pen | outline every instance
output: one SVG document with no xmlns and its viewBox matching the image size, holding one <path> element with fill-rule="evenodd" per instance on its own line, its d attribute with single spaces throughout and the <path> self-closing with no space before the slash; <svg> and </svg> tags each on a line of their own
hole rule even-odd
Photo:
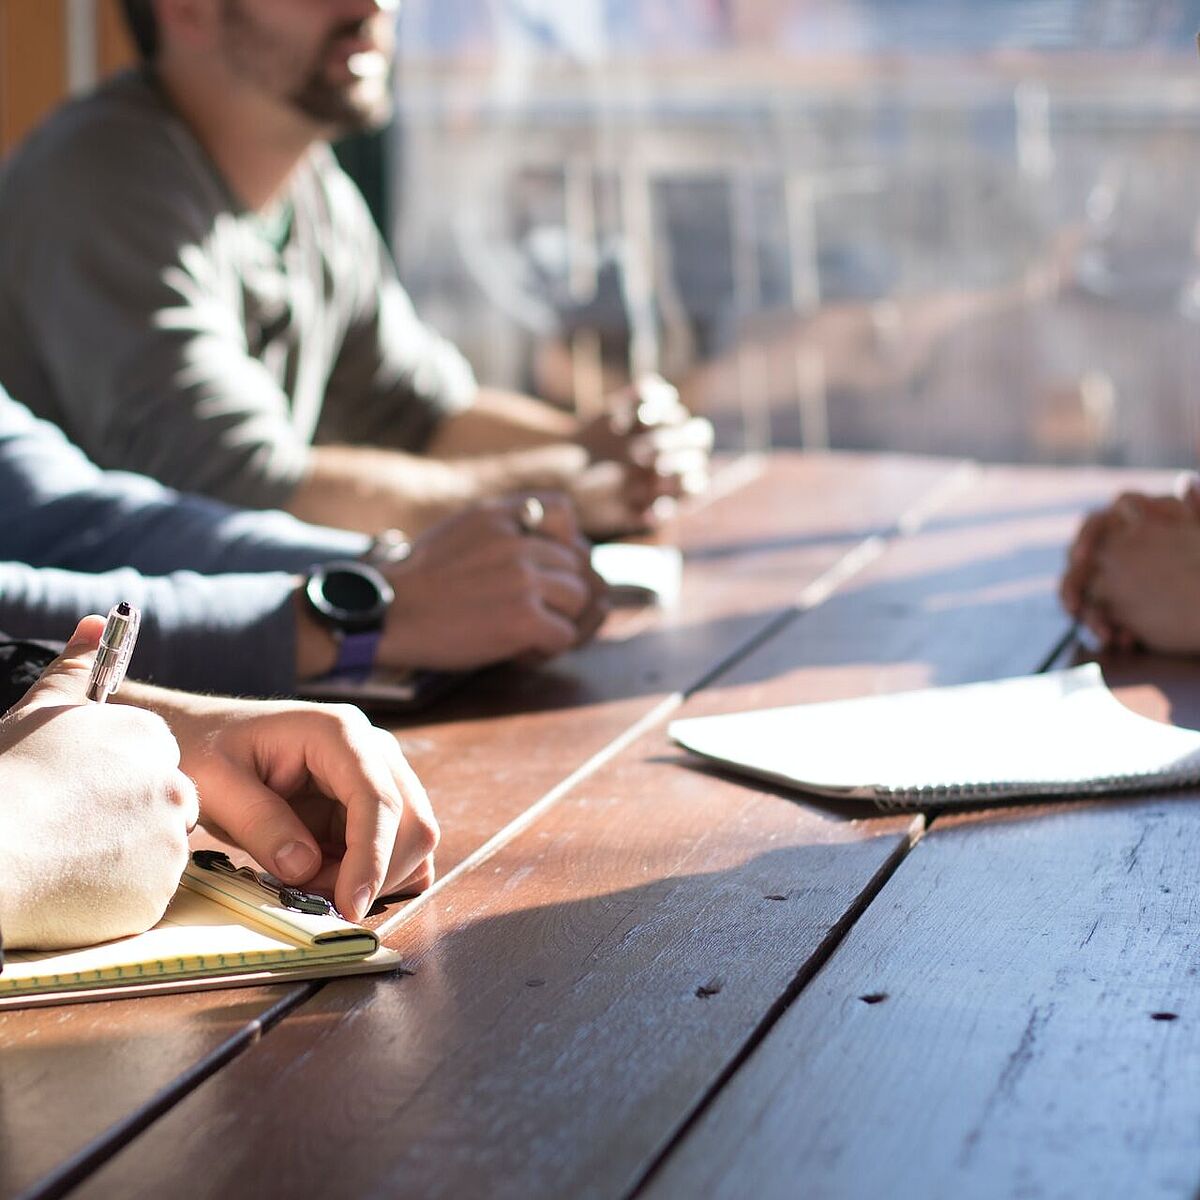
<svg viewBox="0 0 1200 1200">
<path fill-rule="evenodd" d="M 136 643 L 140 622 L 140 611 L 126 602 L 121 602 L 112 608 L 109 612 L 87 688 L 87 700 L 103 704 L 117 689 L 123 680 Z"/>
</svg>

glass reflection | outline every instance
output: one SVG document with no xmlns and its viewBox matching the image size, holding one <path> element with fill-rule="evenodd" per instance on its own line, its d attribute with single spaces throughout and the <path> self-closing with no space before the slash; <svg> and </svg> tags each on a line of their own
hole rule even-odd
<svg viewBox="0 0 1200 1200">
<path fill-rule="evenodd" d="M 692 406 L 714 418 L 725 446 L 809 445 L 962 454 L 1005 460 L 1187 465 L 1200 455 L 1200 415 L 1192 398 L 1200 296 L 1196 197 L 1200 195 L 1200 69 L 1195 50 L 1200 0 L 670 0 L 408 0 L 401 11 L 394 238 L 403 276 L 426 315 L 468 350 L 483 376 L 587 407 L 632 374 L 656 368 L 674 380 Z"/>
</svg>

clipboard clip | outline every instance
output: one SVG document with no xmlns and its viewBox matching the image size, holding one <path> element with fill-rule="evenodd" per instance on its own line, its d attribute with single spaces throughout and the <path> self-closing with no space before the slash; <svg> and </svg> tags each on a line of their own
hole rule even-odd
<svg viewBox="0 0 1200 1200">
<path fill-rule="evenodd" d="M 278 899 L 282 906 L 291 910 L 308 915 L 340 917 L 332 903 L 323 896 L 284 884 L 274 877 L 257 871 L 247 866 L 236 867 L 225 852 L 213 850 L 198 850 L 193 852 L 191 858 L 194 865 L 202 869 L 244 879 L 257 885 Z"/>
</svg>

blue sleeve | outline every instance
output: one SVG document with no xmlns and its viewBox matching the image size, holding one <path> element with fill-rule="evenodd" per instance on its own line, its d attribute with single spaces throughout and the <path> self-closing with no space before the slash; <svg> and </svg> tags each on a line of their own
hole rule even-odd
<svg viewBox="0 0 1200 1200">
<path fill-rule="evenodd" d="M 99 470 L 52 425 L 35 419 L 27 409 L 0 391 L 0 559 L 79 571 L 104 571 L 127 566 L 155 576 L 187 568 L 207 573 L 275 571 L 299 572 L 314 563 L 363 554 L 368 541 L 360 535 L 307 525 L 283 513 L 239 510 L 206 498 L 178 493 L 142 476 Z"/>
<path fill-rule="evenodd" d="M 266 696 L 295 693 L 295 632 L 292 575 L 281 573 L 205 576 L 186 571 L 151 579 L 130 568 L 91 575 L 52 569 L 36 569 L 23 564 L 0 563 L 0 627 L 14 637 L 66 640 L 79 618 L 89 613 L 103 613 L 123 599 L 142 609 L 141 632 L 130 667 L 130 677 L 185 690 Z"/>
</svg>

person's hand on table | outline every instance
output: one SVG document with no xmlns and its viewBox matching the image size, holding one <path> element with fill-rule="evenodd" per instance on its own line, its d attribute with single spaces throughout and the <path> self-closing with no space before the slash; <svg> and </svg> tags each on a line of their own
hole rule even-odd
<svg viewBox="0 0 1200 1200">
<path fill-rule="evenodd" d="M 1136 493 L 1126 493 L 1105 507 L 1091 512 L 1085 517 L 1068 551 L 1067 565 L 1059 586 L 1060 601 L 1067 613 L 1093 632 L 1103 646 L 1120 641 L 1120 631 L 1112 625 L 1107 614 L 1096 601 L 1091 591 L 1097 567 L 1098 553 L 1108 533 L 1120 523 L 1138 519 L 1142 502 L 1148 498 Z"/>
<path fill-rule="evenodd" d="M 590 463 L 569 486 L 584 529 L 591 536 L 604 537 L 639 531 L 653 526 L 664 503 L 702 492 L 707 485 L 709 460 L 713 443 L 713 429 L 709 421 L 694 416 L 680 403 L 676 389 L 658 377 L 650 376 L 606 399 L 605 412 L 583 426 L 577 441 L 588 453 Z"/>
<path fill-rule="evenodd" d="M 126 702 L 152 708 L 166 718 L 179 743 L 182 769 L 194 780 L 199 791 L 201 823 L 247 851 L 260 864 L 286 883 L 331 893 L 340 912 L 351 920 L 361 919 L 379 896 L 424 891 L 434 880 L 433 854 L 440 834 L 427 795 L 392 735 L 372 725 L 359 709 L 344 705 L 319 705 L 296 701 L 256 701 L 187 695 L 131 685 L 119 695 Z"/>
<path fill-rule="evenodd" d="M 143 931 L 158 922 L 175 891 L 187 858 L 187 835 L 197 818 L 197 795 L 191 780 L 179 770 L 179 748 L 167 725 L 151 712 L 86 702 L 86 688 L 104 622 L 99 616 L 82 620 L 64 651 L 0 724 L 0 922 L 7 947 L 51 949 L 94 943 Z"/>
<path fill-rule="evenodd" d="M 1103 646 L 1127 649 L 1136 644 L 1164 653 L 1200 653 L 1200 607 L 1194 602 L 1200 583 L 1200 491 L 1193 479 L 1179 496 L 1150 496 L 1130 491 L 1086 518 L 1072 546 L 1060 590 L 1064 607 L 1091 630 Z"/>
<path fill-rule="evenodd" d="M 469 669 L 520 657 L 549 657 L 590 640 L 608 612 L 607 588 L 590 566 L 590 548 L 580 536 L 569 501 L 561 495 L 544 494 L 532 500 L 520 497 L 483 501 L 417 537 L 407 558 L 384 570 L 396 594 L 385 624 L 377 661 L 386 666 L 451 670 Z"/>
</svg>

